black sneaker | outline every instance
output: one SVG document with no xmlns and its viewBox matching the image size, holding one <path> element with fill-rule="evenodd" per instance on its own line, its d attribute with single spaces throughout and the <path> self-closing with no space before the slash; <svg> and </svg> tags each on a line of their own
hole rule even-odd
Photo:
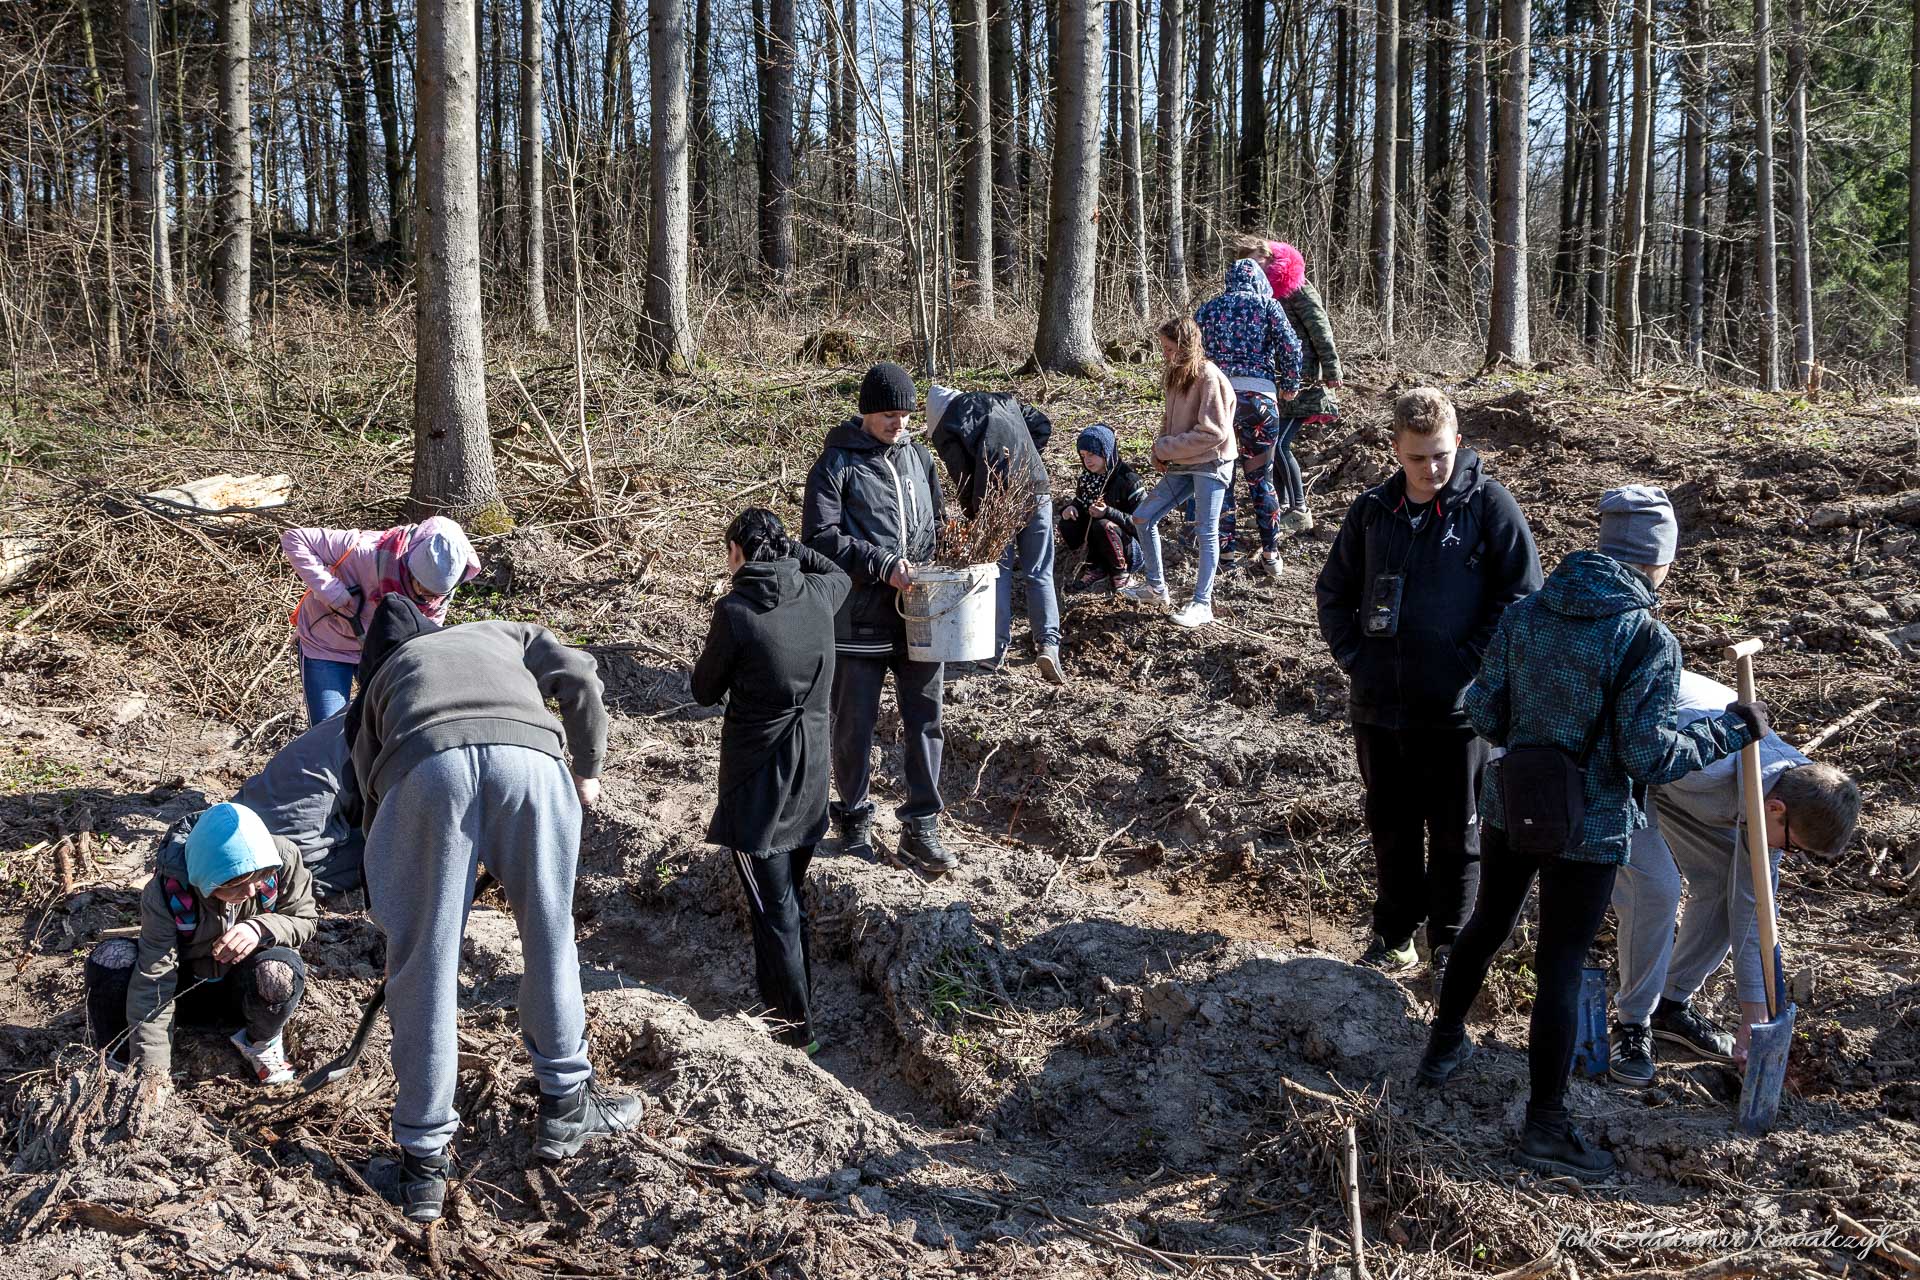
<svg viewBox="0 0 1920 1280">
<path fill-rule="evenodd" d="M 1358 960 L 1361 965 L 1390 973 L 1401 973 L 1412 969 L 1418 965 L 1418 954 L 1410 939 L 1397 946 L 1389 943 L 1382 935 L 1374 934 L 1370 944 Z"/>
<path fill-rule="evenodd" d="M 869 809 L 855 812 L 838 814 L 837 819 L 841 840 L 841 853 L 873 860 L 874 855 L 871 841 L 872 829 L 872 814 Z"/>
<path fill-rule="evenodd" d="M 1652 1034 L 1649 1028 L 1643 1025 L 1614 1022 L 1610 1044 L 1608 1075 L 1613 1081 L 1635 1087 L 1651 1084 L 1655 1077 L 1655 1064 L 1652 1052 Z"/>
<path fill-rule="evenodd" d="M 1417 1070 L 1417 1078 L 1422 1085 L 1436 1088 L 1445 1084 L 1476 1052 L 1475 1047 L 1463 1028 L 1448 1031 L 1436 1026 L 1430 1033 L 1429 1043 Z"/>
<path fill-rule="evenodd" d="M 1662 996 L 1651 1017 L 1650 1026 L 1652 1036 L 1679 1045 L 1709 1062 L 1731 1063 L 1735 1037 L 1721 1030 L 1705 1017 L 1692 1009 L 1690 1003 L 1670 1001 Z"/>
<path fill-rule="evenodd" d="M 574 1155 L 588 1142 L 596 1138 L 628 1131 L 636 1127 L 643 1116 L 644 1104 L 640 1097 L 614 1094 L 603 1090 L 592 1077 L 569 1094 L 562 1096 L 540 1095 L 534 1155 L 544 1161 L 557 1161 Z"/>
<path fill-rule="evenodd" d="M 1591 1146 L 1575 1131 L 1566 1112 L 1535 1112 L 1530 1109 L 1527 1123 L 1514 1156 L 1517 1163 L 1541 1173 L 1587 1180 L 1604 1178 L 1614 1172 L 1617 1162 L 1611 1153 Z"/>
<path fill-rule="evenodd" d="M 941 842 L 936 824 L 932 822 L 906 824 L 902 830 L 898 860 L 903 867 L 929 880 L 938 879 L 958 867 L 959 861 Z"/>
<path fill-rule="evenodd" d="M 379 1156 L 369 1163 L 366 1174 L 367 1183 L 386 1200 L 400 1210 L 409 1221 L 428 1223 L 441 1219 L 451 1166 L 451 1159 L 444 1151 L 432 1157 L 421 1157 L 402 1151 L 399 1159 Z"/>
</svg>

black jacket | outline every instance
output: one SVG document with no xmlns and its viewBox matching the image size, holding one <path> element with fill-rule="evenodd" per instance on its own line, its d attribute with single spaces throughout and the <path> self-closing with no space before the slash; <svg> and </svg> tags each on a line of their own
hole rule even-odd
<svg viewBox="0 0 1920 1280">
<path fill-rule="evenodd" d="M 804 499 L 802 541 L 838 565 L 852 579 L 852 589 L 836 616 L 835 648 L 848 654 L 887 655 L 904 650 L 906 628 L 897 608 L 897 592 L 886 579 L 901 560 L 918 565 L 928 563 L 933 553 L 938 524 L 945 518 L 944 499 L 934 461 L 924 446 L 906 439 L 888 447 L 867 432 L 856 416 L 831 431 L 822 454 L 809 473 Z"/>
<path fill-rule="evenodd" d="M 1132 520 L 1118 517 L 1131 516 L 1145 499 L 1147 488 L 1130 465 L 1123 460 L 1117 460 L 1108 470 L 1101 495 L 1109 510 L 1109 516 L 1130 543 L 1138 537 L 1138 531 Z M 1077 515 L 1084 520 L 1089 513 L 1082 507 L 1077 492 L 1062 503 L 1061 512 L 1069 504 L 1073 506 Z"/>
<path fill-rule="evenodd" d="M 830 769 L 829 709 L 834 673 L 834 618 L 852 586 L 848 577 L 830 560 L 801 544 L 794 556 L 746 564 L 733 575 L 733 589 L 716 604 L 706 643 L 691 675 L 693 697 L 704 705 L 727 701 L 721 744 L 717 803 L 707 834 L 708 842 L 757 856 L 786 852 L 818 841 L 827 828 Z"/>
<path fill-rule="evenodd" d="M 1461 704 L 1504 609 L 1542 586 L 1542 571 L 1530 529 L 1508 490 L 1484 476 L 1478 454 L 1462 447 L 1451 478 L 1417 531 L 1407 511 L 1404 473 L 1364 493 L 1350 506 L 1316 586 L 1320 629 L 1337 664 L 1350 676 L 1349 708 L 1352 722 L 1391 728 L 1471 727 Z M 1376 578 L 1394 572 L 1404 577 L 1396 636 L 1367 637 L 1361 616 Z"/>
<path fill-rule="evenodd" d="M 931 443 L 953 478 L 961 508 L 972 518 L 978 511 L 990 470 L 1018 484 L 1024 473 L 1036 497 L 1050 494 L 1048 473 L 1034 442 L 1021 401 L 1011 393 L 968 392 L 953 398 L 930 435 Z"/>
</svg>

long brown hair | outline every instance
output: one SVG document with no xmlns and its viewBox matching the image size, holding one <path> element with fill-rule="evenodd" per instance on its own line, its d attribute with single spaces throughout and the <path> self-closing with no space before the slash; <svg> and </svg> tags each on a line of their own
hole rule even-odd
<svg viewBox="0 0 1920 1280">
<path fill-rule="evenodd" d="M 1163 392 L 1184 392 L 1190 389 L 1200 377 L 1207 360 L 1200 331 L 1196 323 L 1188 316 L 1181 314 L 1168 318 L 1158 326 L 1157 334 L 1174 345 L 1175 355 L 1167 364 L 1163 377 Z"/>
</svg>

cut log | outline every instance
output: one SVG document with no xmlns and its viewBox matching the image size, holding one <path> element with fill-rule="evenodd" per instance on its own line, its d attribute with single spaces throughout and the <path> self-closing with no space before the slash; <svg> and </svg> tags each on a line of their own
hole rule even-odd
<svg viewBox="0 0 1920 1280">
<path fill-rule="evenodd" d="M 149 492 L 142 496 L 172 514 L 219 517 L 236 512 L 266 509 L 285 505 L 291 493 L 294 482 L 289 475 L 219 474 Z"/>
<path fill-rule="evenodd" d="M 31 535 L 0 536 L 0 590 L 4 590 L 26 575 L 44 559 L 46 551 L 44 539 Z"/>
</svg>

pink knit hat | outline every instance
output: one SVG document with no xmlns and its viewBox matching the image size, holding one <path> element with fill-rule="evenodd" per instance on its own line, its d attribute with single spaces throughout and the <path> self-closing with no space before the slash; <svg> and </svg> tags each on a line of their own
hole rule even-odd
<svg viewBox="0 0 1920 1280">
<path fill-rule="evenodd" d="M 1299 288 L 1305 279 L 1305 267 L 1303 255 L 1290 244 L 1269 241 L 1267 246 L 1269 255 L 1265 268 L 1268 280 L 1276 298 L 1283 299 L 1289 296 Z"/>
</svg>

